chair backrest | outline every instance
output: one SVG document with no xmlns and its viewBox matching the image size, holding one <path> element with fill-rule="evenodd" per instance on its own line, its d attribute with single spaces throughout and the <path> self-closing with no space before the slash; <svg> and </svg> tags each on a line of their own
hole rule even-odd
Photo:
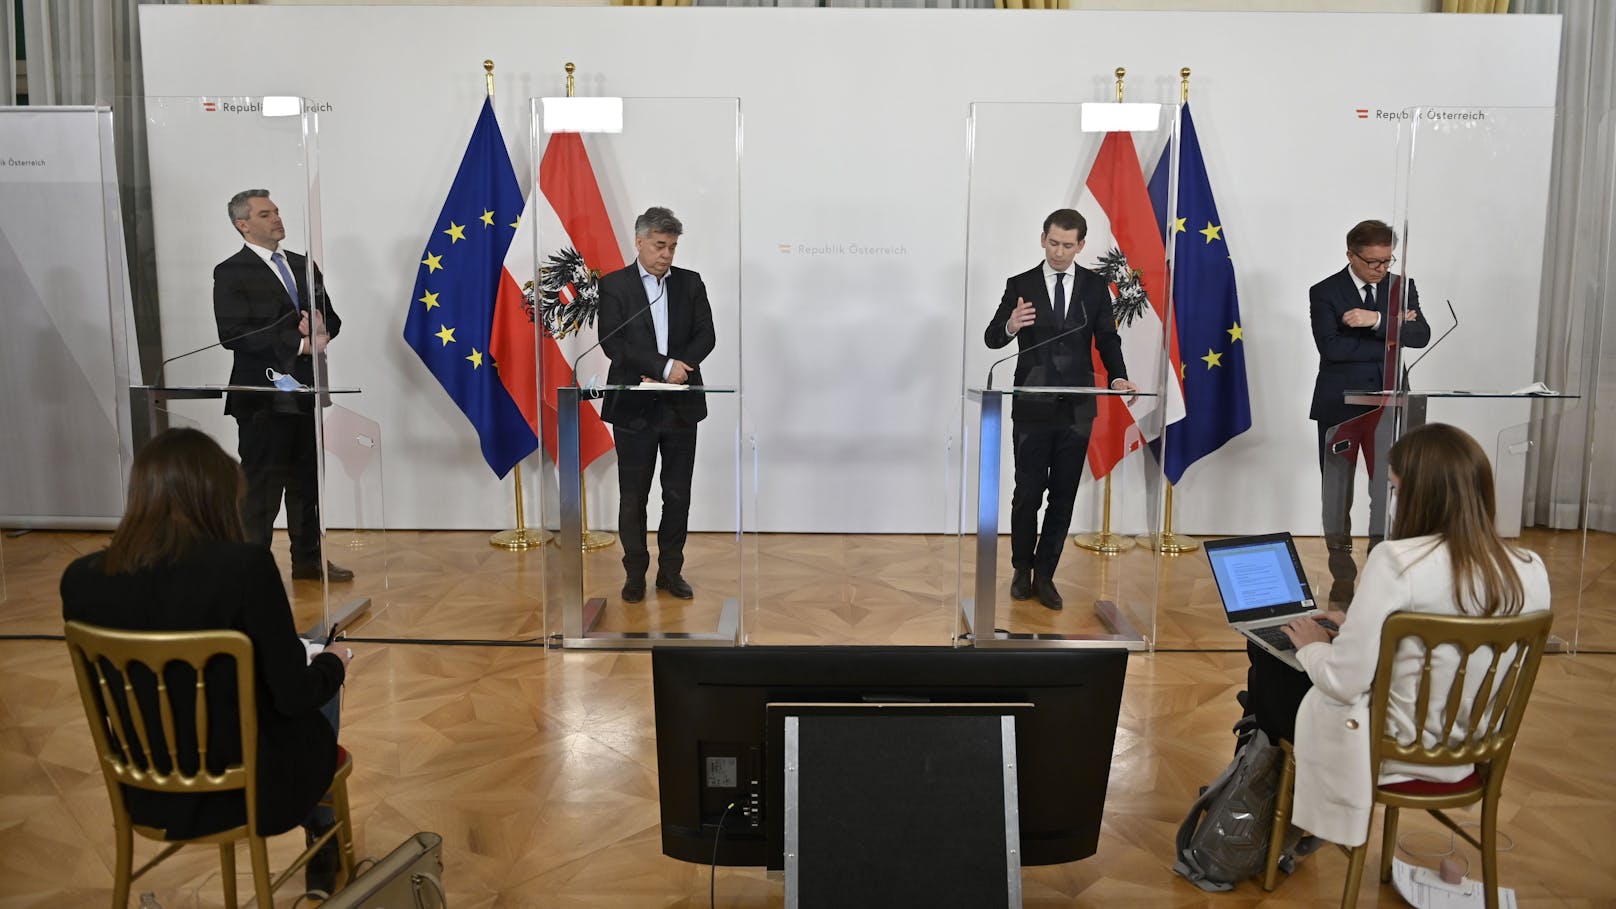
<svg viewBox="0 0 1616 909">
<path fill-rule="evenodd" d="M 110 629 L 69 621 L 64 631 L 81 697 L 115 810 L 123 812 L 120 786 L 170 793 L 243 792 L 249 820 L 256 817 L 256 755 L 257 725 L 252 642 L 237 631 L 137 632 Z M 223 713 L 240 718 L 234 729 L 210 729 L 210 703 L 229 708 Z M 220 764 L 218 752 L 220 742 L 229 742 L 237 757 Z M 220 682 L 233 679 L 233 690 Z"/>
<path fill-rule="evenodd" d="M 1371 691 L 1370 728 L 1380 732 L 1371 742 L 1372 767 L 1387 759 L 1422 765 L 1490 765 L 1499 774 L 1507 763 L 1533 686 L 1553 618 L 1549 611 L 1516 616 L 1479 617 L 1397 612 L 1387 618 L 1382 633 L 1378 667 Z M 1410 700 L 1394 705 L 1394 698 L 1409 693 L 1393 691 L 1400 652 L 1404 661 L 1418 659 L 1419 671 Z M 1386 729 L 1389 710 L 1408 710 L 1417 733 L 1411 742 L 1401 743 Z"/>
</svg>

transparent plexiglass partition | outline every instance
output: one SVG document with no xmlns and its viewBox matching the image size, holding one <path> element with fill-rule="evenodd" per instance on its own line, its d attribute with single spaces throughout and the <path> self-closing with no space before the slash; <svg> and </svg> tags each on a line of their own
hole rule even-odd
<svg viewBox="0 0 1616 909">
<path fill-rule="evenodd" d="M 1570 264 L 1545 255 L 1556 117 L 1554 108 L 1422 107 L 1405 110 L 1400 123 L 1394 228 L 1399 236 L 1393 277 L 1407 290 L 1390 298 L 1408 314 L 1398 334 L 1402 381 L 1358 401 L 1383 404 L 1382 419 L 1393 421 L 1395 438 L 1425 423 L 1451 423 L 1472 435 L 1493 460 L 1497 495 L 1497 525 L 1502 535 L 1541 554 L 1548 566 L 1555 614 L 1552 642 L 1570 650 L 1577 646 L 1587 540 L 1588 457 L 1593 427 L 1597 330 L 1588 335 L 1602 309 L 1593 261 Z M 1568 297 L 1546 294 L 1545 268 L 1572 268 L 1574 290 Z M 1391 496 L 1388 521 L 1395 522 L 1396 496 Z M 1426 322 L 1429 331 L 1415 334 L 1408 326 Z"/>
<path fill-rule="evenodd" d="M 60 633 L 61 617 L 57 583 L 66 564 L 96 545 L 95 535 L 113 526 L 121 513 L 131 444 L 127 395 L 132 356 L 125 330 L 128 304 L 109 109 L 88 107 L 0 107 L 0 145 L 7 149 L 0 163 L 0 285 L 3 289 L 6 328 L 0 334 L 0 426 L 0 538 L 0 597 L 6 604 L 0 626 L 6 633 Z"/>
<path fill-rule="evenodd" d="M 541 473 L 542 525 L 553 537 L 544 547 L 545 631 L 552 645 L 570 648 L 634 649 L 655 646 L 736 646 L 746 643 L 757 602 L 756 536 L 747 531 L 755 505 L 754 440 L 745 428 L 742 394 L 740 196 L 741 107 L 735 98 L 536 98 L 531 100 L 533 272 L 523 283 L 536 315 L 545 451 Z M 670 269 L 661 283 L 642 281 L 635 220 L 653 206 L 669 209 L 682 226 Z M 645 499 L 643 549 L 631 540 L 624 558 L 621 445 L 632 455 L 655 446 L 656 473 Z M 668 265 L 653 249 L 670 231 L 648 232 L 643 261 L 655 274 Z M 680 463 L 689 463 L 688 517 L 680 521 Z M 623 590 L 630 581 L 643 580 L 643 600 Z M 694 456 L 680 455 L 694 426 Z M 601 328 L 603 292 L 609 328 Z M 686 366 L 698 368 L 695 377 L 680 377 Z M 637 520 L 630 509 L 627 522 L 631 534 Z"/>
<path fill-rule="evenodd" d="M 192 427 L 207 433 L 243 462 L 249 485 L 242 512 L 250 540 L 269 532 L 269 543 L 285 576 L 298 628 L 314 633 L 362 623 L 388 587 L 377 399 L 367 400 L 361 365 L 368 333 L 343 322 L 346 315 L 365 325 L 368 277 L 326 257 L 316 103 L 295 96 L 231 96 L 125 98 L 114 105 L 114 116 L 139 117 L 144 127 L 144 167 L 125 177 L 123 188 L 148 215 L 136 219 L 135 247 L 143 252 L 134 279 L 133 334 L 139 341 L 142 369 L 129 391 L 136 444 L 168 427 Z M 337 234 L 366 229 L 361 225 L 336 225 Z"/>
<path fill-rule="evenodd" d="M 960 446 L 959 640 L 982 646 L 1125 646 L 1141 650 L 1154 645 L 1162 547 L 1164 475 L 1156 451 L 1167 418 L 1182 411 L 1183 400 L 1163 326 L 1171 324 L 1167 246 L 1147 188 L 1148 175 L 1177 126 L 1176 107 L 1163 105 L 1089 106 L 1073 103 L 978 102 L 970 106 L 968 127 L 970 162 Z M 1037 587 L 1054 551 L 1043 533 L 1050 499 L 1029 482 L 1022 491 L 1023 509 L 1016 509 L 1018 456 L 1032 475 L 1063 483 L 1078 471 L 1075 503 L 1051 580 L 1064 608 L 1053 609 Z M 1078 273 L 1062 320 L 1054 314 L 1045 264 L 1070 255 L 1057 250 L 1046 257 L 1045 238 L 1070 239 L 1070 231 L 1044 221 L 1059 209 L 1076 209 L 1087 230 L 1074 262 L 1096 276 Z M 1119 354 L 1139 394 L 1114 394 L 1102 361 Z M 1033 305 L 1034 321 L 1010 337 L 1005 323 L 1022 300 Z M 1011 589 L 1019 568 L 1031 569 L 1034 590 Z M 1020 510 L 1028 542 L 1018 555 L 1015 528 Z M 1058 514 L 1049 533 L 1060 532 Z"/>
</svg>

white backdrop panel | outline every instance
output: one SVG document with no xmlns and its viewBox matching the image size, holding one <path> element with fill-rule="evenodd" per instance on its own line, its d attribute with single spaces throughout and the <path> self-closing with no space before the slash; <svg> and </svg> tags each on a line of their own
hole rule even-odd
<svg viewBox="0 0 1616 909">
<path fill-rule="evenodd" d="M 1188 473 L 1178 495 L 1179 530 L 1318 532 L 1318 483 L 1307 404 L 1316 363 L 1306 318 L 1307 287 L 1342 265 L 1342 235 L 1357 219 L 1393 216 L 1397 122 L 1376 115 L 1414 105 L 1553 105 L 1559 18 L 1414 15 L 678 9 L 237 7 L 142 7 L 147 89 L 150 94 L 303 94 L 330 105 L 320 119 L 326 273 L 345 326 L 333 358 L 333 384 L 361 384 L 378 420 L 457 440 L 465 452 L 453 465 L 419 463 L 397 448 L 386 463 L 393 526 L 496 527 L 508 520 L 509 492 L 483 469 L 469 430 L 398 339 L 424 228 L 441 204 L 482 92 L 481 59 L 498 61 L 499 112 L 520 171 L 527 171 L 526 98 L 562 94 L 562 62 L 580 64 L 579 94 L 672 97 L 738 96 L 746 113 L 741 226 L 747 425 L 760 438 L 760 530 L 933 532 L 948 526 L 943 459 L 949 437 L 959 432 L 960 344 L 982 326 L 965 323 L 966 110 L 971 100 L 1107 100 L 1114 66 L 1129 67 L 1130 100 L 1174 100 L 1180 66 L 1192 66 L 1196 120 L 1236 265 L 1250 351 L 1254 429 Z M 1065 200 L 1052 198 L 1032 215 L 1006 212 L 1005 233 L 1029 239 L 1001 265 L 1006 276 L 1036 258 L 1036 221 Z M 1535 288 L 1543 224 L 1513 224 L 1521 285 Z M 298 48 L 243 68 L 240 45 L 216 36 L 250 34 L 260 46 Z M 651 200 L 617 198 L 612 214 L 626 247 L 628 218 Z M 219 217 L 218 259 L 238 242 Z M 1531 193 L 1530 182 L 1495 181 L 1496 193 Z M 1424 293 L 1440 296 L 1438 275 L 1416 273 Z M 687 242 L 677 263 L 706 270 Z M 223 200 L 206 198 L 191 217 L 207 217 Z M 1474 329 L 1519 337 L 1519 324 Z M 1140 150 L 1152 164 L 1158 147 L 1141 137 Z"/>
</svg>

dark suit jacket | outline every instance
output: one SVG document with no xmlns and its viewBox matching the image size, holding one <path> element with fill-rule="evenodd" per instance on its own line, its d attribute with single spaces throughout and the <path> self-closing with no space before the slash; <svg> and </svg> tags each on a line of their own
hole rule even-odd
<svg viewBox="0 0 1616 909">
<path fill-rule="evenodd" d="M 293 376 L 304 385 L 313 385 L 313 356 L 297 354 L 303 339 L 298 330 L 299 319 L 277 274 L 245 244 L 241 250 L 214 268 L 213 301 L 219 339 L 235 354 L 229 384 L 267 386 L 266 367 Z M 240 418 L 271 407 L 278 411 L 312 413 L 311 395 L 272 395 L 257 393 L 230 393 L 226 400 L 226 413 Z M 335 338 L 342 322 L 325 293 L 323 278 L 316 265 L 315 302 L 324 312 L 328 336 Z M 304 255 L 284 250 L 298 289 L 300 306 L 307 312 L 310 302 Z"/>
<path fill-rule="evenodd" d="M 1014 377 L 1015 386 L 1092 386 L 1127 377 L 1119 333 L 1116 329 L 1108 283 L 1100 275 L 1076 265 L 1064 321 L 1057 325 L 1043 274 L 1043 262 L 1034 268 L 1008 279 L 1001 303 L 984 332 L 985 345 L 996 350 L 1008 345 L 1013 338 L 1023 352 L 1068 330 L 1079 329 L 1068 336 L 1018 357 Z M 1078 423 L 1092 420 L 1098 410 L 1092 396 L 1068 396 L 1016 395 L 1011 409 L 1016 423 Z M 1019 297 L 1033 303 L 1037 320 L 1011 336 L 1004 330 Z M 1092 353 L 1096 349 L 1107 372 L 1106 382 L 1095 383 Z"/>
<path fill-rule="evenodd" d="M 716 345 L 711 308 L 699 273 L 671 266 L 664 282 L 668 299 L 668 351 L 666 357 L 657 351 L 654 325 L 637 261 L 600 279 L 600 307 L 597 326 L 602 348 L 611 361 L 606 382 L 612 385 L 637 385 L 643 375 L 661 382 L 668 361 L 677 359 L 692 367 L 687 384 L 694 386 L 704 385 L 699 366 Z M 708 414 L 704 394 L 689 392 L 608 392 L 603 400 L 602 417 L 606 422 L 632 429 L 647 429 L 666 421 L 693 426 Z"/>
<path fill-rule="evenodd" d="M 103 574 L 101 552 L 79 558 L 68 567 L 60 583 L 64 618 L 110 628 L 138 631 L 237 630 L 252 640 L 257 681 L 259 832 L 265 836 L 283 832 L 301 823 L 329 787 L 337 765 L 336 736 L 319 708 L 339 691 L 346 669 L 336 655 L 317 655 L 310 664 L 296 631 L 280 573 L 269 550 L 254 544 L 211 542 L 198 545 L 175 564 L 126 575 Z M 129 790 L 128 805 L 134 822 L 166 830 L 171 838 L 201 836 L 245 823 L 245 801 L 228 793 L 171 795 Z M 208 669 L 208 688 L 224 697 L 210 697 L 208 761 L 215 770 L 240 759 L 233 666 L 225 664 Z M 192 727 L 194 699 L 181 697 L 176 708 L 176 723 Z M 195 768 L 195 742 L 180 741 L 181 762 Z M 174 670 L 168 684 L 187 690 L 193 683 Z M 155 708 L 144 711 L 155 725 Z"/>
<path fill-rule="evenodd" d="M 1379 390 L 1385 384 L 1384 369 L 1387 322 L 1385 315 L 1391 290 L 1399 284 L 1400 276 L 1388 275 L 1375 292 L 1382 318 L 1377 328 L 1347 328 L 1341 320 L 1347 311 L 1364 307 L 1361 286 L 1347 267 L 1316 284 L 1310 290 L 1310 317 L 1313 336 L 1319 353 L 1319 365 L 1309 417 L 1330 427 L 1368 411 L 1373 408 L 1344 404 L 1343 395 L 1348 390 Z M 1430 341 L 1430 327 L 1421 314 L 1420 318 L 1402 323 L 1398 340 L 1403 347 L 1424 348 Z M 1419 313 L 1417 287 L 1409 280 L 1404 308 Z"/>
</svg>

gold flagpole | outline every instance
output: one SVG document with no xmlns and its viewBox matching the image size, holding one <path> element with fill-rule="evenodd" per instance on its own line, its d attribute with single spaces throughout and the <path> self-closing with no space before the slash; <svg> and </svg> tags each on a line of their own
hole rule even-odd
<svg viewBox="0 0 1616 909">
<path fill-rule="evenodd" d="M 522 479 L 520 464 L 516 464 L 513 470 L 514 501 L 515 507 L 515 528 L 498 532 L 491 536 L 490 543 L 493 547 L 516 551 L 524 551 L 536 548 L 546 542 L 546 536 L 542 530 L 528 529 L 525 524 L 525 520 Z M 494 61 L 485 59 L 483 66 L 485 73 L 486 88 L 489 99 L 494 97 Z"/>
<path fill-rule="evenodd" d="M 1102 518 L 1102 529 L 1096 533 L 1073 534 L 1072 541 L 1076 547 L 1103 554 L 1118 554 L 1132 547 L 1134 541 L 1130 538 L 1113 533 L 1111 529 L 1112 477 L 1109 471 L 1104 479 Z M 1121 103 L 1124 98 L 1124 80 L 1126 72 L 1125 67 L 1117 67 L 1114 71 L 1116 82 L 1116 102 Z"/>
<path fill-rule="evenodd" d="M 586 478 L 584 474 L 584 467 L 580 465 L 580 506 L 583 518 L 582 550 L 586 552 L 597 551 L 608 548 L 615 544 L 617 538 L 611 533 L 589 529 L 589 516 Z M 575 96 L 575 64 L 569 61 L 564 66 L 566 77 L 566 96 L 570 98 Z M 580 402 L 580 406 L 587 406 Z"/>
<path fill-rule="evenodd" d="M 1104 479 L 1102 527 L 1099 532 L 1073 535 L 1072 540 L 1074 545 L 1087 550 L 1104 554 L 1115 554 L 1123 552 L 1132 547 L 1134 541 L 1128 537 L 1111 533 L 1112 476 L 1109 472 Z"/>
<path fill-rule="evenodd" d="M 1200 543 L 1192 537 L 1176 534 L 1173 529 L 1174 499 L 1174 485 L 1168 481 L 1166 488 L 1163 529 L 1160 534 L 1143 534 L 1140 538 L 1141 544 L 1149 546 L 1159 553 L 1166 555 L 1176 555 L 1196 550 Z M 1189 79 L 1191 72 L 1190 68 L 1185 67 L 1180 70 L 1181 82 L 1181 103 L 1187 103 L 1189 95 Z M 1170 237 L 1167 242 L 1175 242 L 1177 237 Z"/>
</svg>

